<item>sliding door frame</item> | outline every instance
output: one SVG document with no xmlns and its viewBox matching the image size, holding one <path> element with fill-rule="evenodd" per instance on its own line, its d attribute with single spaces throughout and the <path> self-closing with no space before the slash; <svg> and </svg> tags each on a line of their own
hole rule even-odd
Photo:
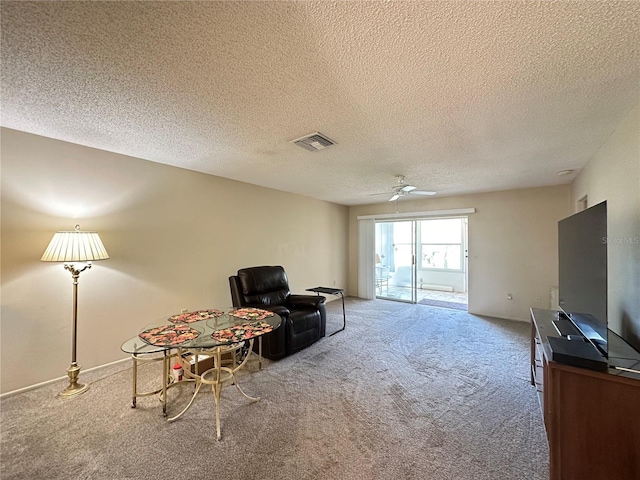
<svg viewBox="0 0 640 480">
<path fill-rule="evenodd" d="M 363 215 L 357 217 L 359 228 L 359 236 L 358 243 L 359 247 L 358 256 L 359 261 L 358 268 L 358 294 L 360 298 L 371 299 L 375 298 L 375 221 L 414 220 L 454 217 L 467 217 L 476 212 L 475 208 L 456 209 L 386 214 Z M 414 286 L 417 279 L 417 264 L 414 250 L 412 262 L 412 275 Z M 467 258 L 469 246 L 467 242 L 467 251 L 464 256 L 465 263 L 466 279 L 469 277 Z M 413 287 L 413 304 L 416 300 L 417 289 Z M 466 286 L 468 292 L 468 282 Z"/>
<path fill-rule="evenodd" d="M 376 227 L 378 224 L 397 223 L 410 223 L 409 259 L 410 278 L 410 299 L 407 299 L 389 294 L 389 288 L 388 279 L 384 280 L 383 275 L 390 275 L 393 271 L 396 275 L 400 273 L 396 268 L 403 268 L 408 265 L 397 265 L 397 259 L 395 254 L 398 250 L 397 239 L 394 231 L 393 245 L 393 259 L 387 264 L 391 271 L 386 270 L 387 267 L 376 265 L 376 277 L 375 282 L 377 287 L 375 294 L 376 298 L 384 299 L 408 303 L 417 303 L 417 265 L 416 261 L 417 243 L 417 220 L 413 219 L 384 219 L 375 221 Z M 381 228 L 380 231 L 377 227 L 375 230 L 376 237 L 379 231 L 381 238 L 384 234 Z M 383 284 L 386 280 L 386 295 L 383 294 L 384 288 Z M 384 239 L 375 238 L 376 245 Z M 391 239 L 386 239 L 387 243 Z"/>
</svg>

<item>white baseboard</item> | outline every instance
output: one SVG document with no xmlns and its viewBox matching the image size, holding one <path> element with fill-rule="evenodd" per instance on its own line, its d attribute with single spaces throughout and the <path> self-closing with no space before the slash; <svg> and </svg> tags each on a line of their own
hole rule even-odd
<svg viewBox="0 0 640 480">
<path fill-rule="evenodd" d="M 454 291 L 453 286 L 445 285 L 437 285 L 433 284 L 421 283 L 419 288 L 426 290 L 431 290 L 448 292 L 452 292 Z"/>
<path fill-rule="evenodd" d="M 0 394 L 0 400 L 15 395 L 36 389 L 50 384 L 56 382 L 68 379 L 67 375 L 60 377 L 56 378 L 32 385 L 8 392 Z M 83 369 L 82 372 L 86 373 L 104 368 L 120 363 L 125 362 L 130 360 L 130 357 L 128 357 L 123 359 L 112 362 L 94 367 L 87 369 Z"/>
</svg>

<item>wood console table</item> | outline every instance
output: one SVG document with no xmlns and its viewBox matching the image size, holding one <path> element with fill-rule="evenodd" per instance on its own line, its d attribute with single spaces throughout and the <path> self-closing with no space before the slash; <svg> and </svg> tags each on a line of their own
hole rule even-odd
<svg viewBox="0 0 640 480">
<path fill-rule="evenodd" d="M 537 389 L 548 439 L 550 458 L 550 480 L 640 480 L 640 375 L 611 368 L 604 372 L 575 367 L 553 361 L 551 349 L 547 337 L 560 337 L 552 322 L 557 318 L 558 312 L 531 308 L 531 382 Z M 614 367 L 640 369 L 640 354 L 613 332 L 608 331 L 609 366 Z"/>
</svg>

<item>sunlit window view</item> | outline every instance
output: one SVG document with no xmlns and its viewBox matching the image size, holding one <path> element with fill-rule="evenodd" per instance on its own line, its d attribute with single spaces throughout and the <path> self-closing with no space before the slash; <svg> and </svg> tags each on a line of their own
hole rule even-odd
<svg viewBox="0 0 640 480">
<path fill-rule="evenodd" d="M 446 218 L 446 219 L 412 220 L 377 222 L 375 229 L 375 279 L 376 297 L 421 303 L 434 302 L 450 302 L 466 308 L 467 301 L 466 242 L 467 218 Z"/>
<path fill-rule="evenodd" d="M 462 264 L 462 219 L 443 219 L 439 220 L 435 220 L 419 222 L 420 226 L 419 234 L 420 240 L 420 248 L 421 268 L 430 269 L 462 270 Z"/>
</svg>

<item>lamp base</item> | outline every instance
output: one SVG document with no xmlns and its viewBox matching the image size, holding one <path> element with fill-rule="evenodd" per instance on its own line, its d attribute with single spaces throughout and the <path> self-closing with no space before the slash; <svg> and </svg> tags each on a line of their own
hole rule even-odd
<svg viewBox="0 0 640 480">
<path fill-rule="evenodd" d="M 87 385 L 79 384 L 77 381 L 80 371 L 80 366 L 76 365 L 78 364 L 73 362 L 67 371 L 69 378 L 69 385 L 61 392 L 57 396 L 61 398 L 69 398 L 80 394 L 88 390 L 89 386 L 87 383 Z"/>
</svg>

